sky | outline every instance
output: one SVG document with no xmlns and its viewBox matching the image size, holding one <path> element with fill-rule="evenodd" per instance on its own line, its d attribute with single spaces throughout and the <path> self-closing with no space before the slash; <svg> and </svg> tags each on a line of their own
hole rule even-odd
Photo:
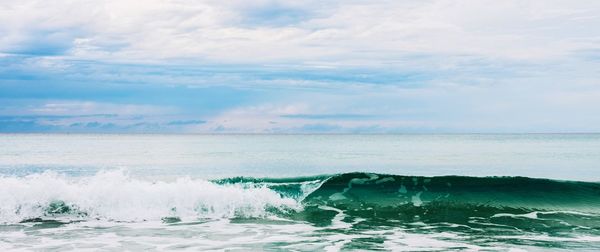
<svg viewBox="0 0 600 252">
<path fill-rule="evenodd" d="M 600 1 L 592 0 L 503 0 L 421 0 L 307 0 L 303 1 L 253 0 L 145 0 L 55 0 L 0 0 L 0 132 L 137 133 L 516 133 L 539 132 L 600 132 Z"/>
</svg>

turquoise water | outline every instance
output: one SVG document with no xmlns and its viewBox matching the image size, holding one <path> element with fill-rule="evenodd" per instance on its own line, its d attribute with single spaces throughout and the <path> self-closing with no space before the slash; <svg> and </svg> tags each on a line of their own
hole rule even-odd
<svg viewBox="0 0 600 252">
<path fill-rule="evenodd" d="M 438 251 L 455 250 L 599 250 L 600 243 L 600 134 L 432 135 L 77 135 L 7 134 L 0 138 L 0 249 L 81 250 L 89 249 L 124 250 L 163 250 L 167 249 L 202 250 L 296 250 L 300 251 L 375 250 Z"/>
</svg>

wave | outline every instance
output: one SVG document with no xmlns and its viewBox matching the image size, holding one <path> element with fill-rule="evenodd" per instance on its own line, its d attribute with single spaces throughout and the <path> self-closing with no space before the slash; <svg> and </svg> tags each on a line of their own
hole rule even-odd
<svg viewBox="0 0 600 252">
<path fill-rule="evenodd" d="M 31 175 L 24 177 L 0 177 L 0 222 L 11 223 L 42 218 L 92 219 L 100 219 L 112 221 L 140 221 L 165 219 L 169 220 L 176 219 L 186 220 L 200 218 L 264 217 L 269 209 L 283 210 L 298 209 L 299 205 L 294 199 L 281 197 L 278 193 L 265 187 L 255 187 L 249 188 L 239 185 L 221 185 L 205 180 L 181 178 L 171 182 L 158 181 L 154 182 L 132 178 L 122 171 L 110 171 L 83 178 L 71 178 L 53 173 L 46 173 Z"/>
<path fill-rule="evenodd" d="M 149 181 L 133 178 L 122 171 L 106 171 L 90 177 L 75 178 L 53 173 L 45 173 L 19 177 L 0 177 L 0 223 L 14 223 L 26 221 L 61 220 L 71 221 L 100 219 L 110 221 L 160 221 L 169 222 L 190 221 L 205 218 L 262 218 L 273 216 L 313 223 L 319 225 L 326 225 L 341 219 L 353 220 L 366 219 L 377 225 L 394 225 L 398 223 L 449 223 L 453 225 L 464 225 L 472 228 L 507 225 L 522 228 L 585 228 L 600 229 L 600 183 L 565 181 L 519 177 L 470 177 L 452 176 L 428 177 L 357 173 L 291 178 L 253 178 L 239 177 L 210 181 L 198 179 L 182 178 L 172 181 Z"/>
<path fill-rule="evenodd" d="M 324 181 L 319 188 L 302 199 L 305 213 L 314 208 L 316 212 L 323 212 L 324 206 L 336 209 L 329 214 L 336 215 L 335 211 L 341 211 L 349 219 L 357 218 L 368 219 L 373 223 L 379 221 L 380 226 L 392 223 L 413 223 L 461 225 L 465 227 L 487 229 L 491 226 L 514 228 L 521 230 L 560 230 L 591 229 L 600 230 L 600 183 L 552 180 L 521 177 L 480 177 L 448 176 L 430 177 L 387 175 L 367 173 L 347 173 L 333 176 Z"/>
<path fill-rule="evenodd" d="M 325 204 L 369 204 L 377 206 L 387 206 L 410 205 L 417 207 L 429 204 L 462 204 L 506 208 L 559 210 L 571 210 L 576 209 L 583 212 L 600 213 L 600 183 L 550 180 L 551 179 L 538 179 L 523 177 L 475 177 L 453 176 L 427 177 L 387 175 L 364 173 L 349 173 L 333 176 L 325 181 L 318 190 L 308 195 L 306 201 L 315 202 L 319 201 Z"/>
</svg>

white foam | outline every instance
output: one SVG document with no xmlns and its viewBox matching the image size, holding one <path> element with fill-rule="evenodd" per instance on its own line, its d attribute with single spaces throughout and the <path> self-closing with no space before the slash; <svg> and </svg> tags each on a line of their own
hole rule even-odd
<svg viewBox="0 0 600 252">
<path fill-rule="evenodd" d="M 411 202 L 412 202 L 414 206 L 418 207 L 422 205 L 423 203 L 423 202 L 420 197 L 422 193 L 423 192 L 420 192 L 416 193 L 413 197 L 412 195 Z"/>
<path fill-rule="evenodd" d="M 362 185 L 368 182 L 376 180 L 380 177 L 379 176 L 375 174 L 368 174 L 366 175 L 370 177 L 368 178 L 354 178 L 349 181 L 347 187 L 342 190 L 342 192 L 335 193 L 330 196 L 329 199 L 335 201 L 347 199 L 347 197 L 343 195 L 348 192 L 352 187 L 353 184 Z"/>
<path fill-rule="evenodd" d="M 185 178 L 181 178 L 171 182 L 157 181 L 149 181 L 131 178 L 122 170 L 98 172 L 95 176 L 80 178 L 73 178 L 51 173 L 36 174 L 24 177 L 0 177 L 0 223 L 13 223 L 29 218 L 45 217 L 45 209 L 51 202 L 62 201 L 67 205 L 87 214 L 86 218 L 96 218 L 109 220 L 130 221 L 159 220 L 164 217 L 177 217 L 183 219 L 210 218 L 216 218 L 240 216 L 255 217 L 267 215 L 265 209 L 271 207 L 283 209 L 297 209 L 301 206 L 293 199 L 283 198 L 277 193 L 265 187 L 251 188 L 243 188 L 237 185 L 219 185 L 205 180 Z"/>
<path fill-rule="evenodd" d="M 346 216 L 346 214 L 341 210 L 333 207 L 325 206 L 319 206 L 319 209 L 338 212 L 337 213 L 331 221 L 331 226 L 332 228 L 341 229 L 346 229 L 351 228 L 353 224 L 352 223 L 348 223 L 343 221 Z"/>
<path fill-rule="evenodd" d="M 538 215 L 537 217 L 538 212 L 534 212 L 536 211 L 524 214 L 514 214 L 504 213 L 494 214 L 491 218 L 505 217 L 518 218 L 525 218 L 534 219 L 538 219 Z"/>
<path fill-rule="evenodd" d="M 389 182 L 393 182 L 396 180 L 392 177 L 385 177 L 387 178 L 383 178 L 379 180 L 375 181 L 375 184 L 379 184 Z"/>
<path fill-rule="evenodd" d="M 329 196 L 330 201 L 331 200 L 336 201 L 347 199 L 348 198 L 344 196 L 343 193 L 335 193 Z M 344 192 L 345 194 L 345 191 Z"/>
<path fill-rule="evenodd" d="M 405 186 L 403 185 L 405 184 L 401 184 L 400 188 L 399 188 L 398 192 L 402 194 L 406 194 L 407 192 L 407 190 Z"/>
</svg>

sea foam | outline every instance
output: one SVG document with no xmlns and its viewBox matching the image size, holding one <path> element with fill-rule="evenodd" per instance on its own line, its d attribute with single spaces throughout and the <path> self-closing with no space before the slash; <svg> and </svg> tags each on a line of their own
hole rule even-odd
<svg viewBox="0 0 600 252">
<path fill-rule="evenodd" d="M 248 187 L 232 184 L 223 185 L 204 180 L 186 177 L 171 181 L 149 181 L 130 177 L 127 173 L 121 170 L 100 172 L 90 177 L 73 178 L 49 172 L 21 177 L 0 177 L 0 223 L 13 223 L 36 218 L 69 219 L 100 219 L 131 222 L 153 220 L 160 220 L 165 218 L 191 220 L 202 218 L 263 217 L 268 215 L 268 209 L 288 210 L 300 208 L 296 200 L 282 197 L 277 193 L 265 187 Z"/>
</svg>

